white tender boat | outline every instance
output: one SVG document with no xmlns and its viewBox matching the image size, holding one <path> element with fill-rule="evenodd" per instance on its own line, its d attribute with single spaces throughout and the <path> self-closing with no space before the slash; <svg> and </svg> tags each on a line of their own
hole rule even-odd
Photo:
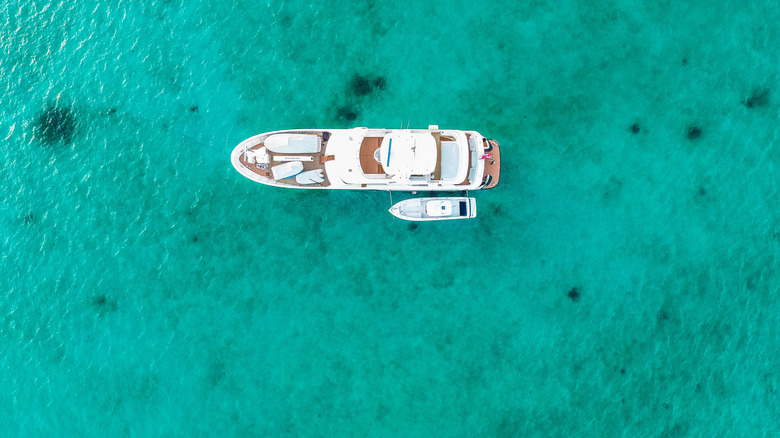
<svg viewBox="0 0 780 438">
<path fill-rule="evenodd" d="M 454 191 L 487 189 L 495 187 L 499 183 L 500 167 L 499 143 L 494 140 L 488 140 L 476 131 L 444 130 L 432 125 L 427 129 L 371 129 L 363 127 L 348 129 L 275 131 L 256 135 L 245 140 L 235 147 L 231 156 L 232 165 L 244 176 L 256 182 L 273 186 L 306 189 L 343 189 L 409 191 L 423 190 Z"/>
<path fill-rule="evenodd" d="M 430 197 L 426 198 L 414 198 L 401 201 L 393 205 L 388 211 L 398 218 L 410 221 L 426 221 L 460 219 L 467 219 L 476 217 L 476 199 L 468 197 Z"/>
</svg>

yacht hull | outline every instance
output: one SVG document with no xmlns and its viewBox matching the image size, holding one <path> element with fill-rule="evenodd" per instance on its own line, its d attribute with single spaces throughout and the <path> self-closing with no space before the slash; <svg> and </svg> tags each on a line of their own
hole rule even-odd
<svg viewBox="0 0 780 438">
<path fill-rule="evenodd" d="M 498 142 L 487 139 L 475 131 L 441 130 L 433 124 L 429 129 L 415 129 L 397 130 L 360 128 L 323 130 L 313 129 L 274 131 L 255 135 L 239 143 L 231 153 L 231 164 L 240 174 L 251 180 L 262 184 L 279 187 L 316 190 L 329 189 L 401 191 L 455 191 L 489 189 L 497 185 L 500 172 L 500 155 Z"/>
</svg>

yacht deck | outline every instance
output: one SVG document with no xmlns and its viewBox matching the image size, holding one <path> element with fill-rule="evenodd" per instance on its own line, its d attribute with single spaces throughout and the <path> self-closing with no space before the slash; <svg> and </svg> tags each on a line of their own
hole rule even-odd
<svg viewBox="0 0 780 438">
<path fill-rule="evenodd" d="M 493 155 L 489 158 L 485 158 L 485 178 L 490 177 L 491 179 L 490 183 L 485 186 L 484 189 L 488 189 L 496 187 L 499 183 L 500 171 L 500 154 L 498 142 L 494 140 L 486 140 L 493 149 L 485 153 Z"/>
<path fill-rule="evenodd" d="M 304 153 L 300 154 L 292 153 L 280 153 L 268 152 L 272 162 L 266 166 L 250 163 L 246 160 L 246 156 L 242 153 L 239 158 L 240 163 L 253 172 L 265 178 L 272 178 L 270 168 L 289 160 L 276 160 L 274 159 L 282 156 L 287 157 L 296 157 L 303 165 L 303 172 L 311 170 L 322 169 L 325 178 L 324 182 L 315 184 L 301 184 L 297 182 L 294 176 L 280 180 L 281 183 L 305 187 L 318 186 L 328 186 L 330 185 L 325 168 L 325 162 L 333 158 L 324 154 L 326 147 L 327 141 L 323 138 L 320 152 L 316 153 Z M 302 131 L 301 134 L 314 134 L 323 137 L 323 132 L 316 132 Z M 249 148 L 252 150 L 257 150 L 264 146 L 261 142 Z"/>
</svg>

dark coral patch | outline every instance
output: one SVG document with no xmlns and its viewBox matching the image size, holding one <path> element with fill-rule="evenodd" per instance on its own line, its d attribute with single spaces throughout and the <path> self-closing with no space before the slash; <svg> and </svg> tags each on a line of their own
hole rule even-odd
<svg viewBox="0 0 780 438">
<path fill-rule="evenodd" d="M 282 15 L 280 19 L 278 19 L 279 26 L 280 24 L 282 28 L 289 28 L 293 23 L 293 17 L 288 14 L 284 14 L 286 15 Z"/>
<path fill-rule="evenodd" d="M 61 142 L 67 144 L 71 142 L 75 134 L 76 124 L 75 116 L 73 112 L 70 108 L 58 106 L 56 103 L 51 103 L 41 112 L 34 127 L 35 135 L 41 140 L 43 144 L 50 145 Z"/>
<path fill-rule="evenodd" d="M 574 302 L 575 302 L 579 300 L 581 296 L 581 292 L 579 288 L 578 287 L 574 287 L 568 292 L 567 296 Z"/>
<path fill-rule="evenodd" d="M 697 192 L 699 196 L 705 196 L 707 192 L 705 187 L 700 187 Z"/>
<path fill-rule="evenodd" d="M 358 115 L 357 109 L 355 107 L 348 105 L 344 105 L 337 108 L 336 113 L 338 119 L 349 121 L 353 121 L 357 119 Z"/>
<path fill-rule="evenodd" d="M 199 109 L 198 105 L 192 105 L 191 107 L 190 105 L 189 111 L 194 113 L 199 111 Z"/>
<path fill-rule="evenodd" d="M 116 311 L 118 307 L 117 303 L 105 295 L 101 293 L 100 295 L 96 295 L 91 298 L 90 303 L 91 307 L 101 315 L 111 312 Z"/>
<path fill-rule="evenodd" d="M 632 134 L 638 134 L 641 130 L 641 128 L 639 124 L 637 123 L 635 123 L 631 125 L 629 129 Z"/>
<path fill-rule="evenodd" d="M 763 87 L 759 87 L 754 90 L 751 96 L 742 102 L 747 108 L 754 108 L 765 107 L 769 105 L 769 90 Z"/>
<path fill-rule="evenodd" d="M 108 115 L 112 115 L 116 113 L 117 112 L 116 108 L 113 107 L 109 107 L 106 111 L 107 116 Z"/>
<path fill-rule="evenodd" d="M 488 207 L 490 212 L 491 210 L 492 215 L 497 216 L 503 216 L 504 214 L 504 208 L 503 204 L 497 203 L 493 204 L 489 204 Z"/>
<path fill-rule="evenodd" d="M 367 95 L 373 91 L 373 85 L 369 79 L 359 74 L 355 74 L 352 78 L 350 82 L 350 90 L 354 95 L 359 96 L 363 96 Z"/>
<path fill-rule="evenodd" d="M 687 130 L 686 134 L 686 138 L 690 140 L 695 140 L 701 137 L 702 133 L 702 131 L 699 127 L 695 126 L 690 126 Z"/>
<path fill-rule="evenodd" d="M 363 97 L 368 95 L 377 90 L 383 90 L 386 85 L 386 78 L 382 76 L 367 76 L 358 74 L 354 74 L 349 83 L 349 91 L 353 96 Z"/>
<path fill-rule="evenodd" d="M 35 218 L 33 214 L 31 213 L 27 213 L 23 218 L 24 223 L 27 224 L 31 224 L 35 222 Z"/>
</svg>

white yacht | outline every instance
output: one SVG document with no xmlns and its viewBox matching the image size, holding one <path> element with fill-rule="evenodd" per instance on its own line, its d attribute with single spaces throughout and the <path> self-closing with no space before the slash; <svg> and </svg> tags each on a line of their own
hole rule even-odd
<svg viewBox="0 0 780 438">
<path fill-rule="evenodd" d="M 409 221 L 428 221 L 462 219 L 468 219 L 476 217 L 477 212 L 476 199 L 469 197 L 428 197 L 426 198 L 413 198 L 404 200 L 393 205 L 389 210 L 391 214 L 398 218 Z"/>
<path fill-rule="evenodd" d="M 475 131 L 439 129 L 435 124 L 425 129 L 370 129 L 365 127 L 323 130 L 311 129 L 276 131 L 259 134 L 242 141 L 232 152 L 231 162 L 238 172 L 256 182 L 273 186 L 306 189 L 337 189 L 415 191 L 462 191 L 494 188 L 498 183 L 500 172 L 499 142 L 487 139 Z"/>
</svg>

